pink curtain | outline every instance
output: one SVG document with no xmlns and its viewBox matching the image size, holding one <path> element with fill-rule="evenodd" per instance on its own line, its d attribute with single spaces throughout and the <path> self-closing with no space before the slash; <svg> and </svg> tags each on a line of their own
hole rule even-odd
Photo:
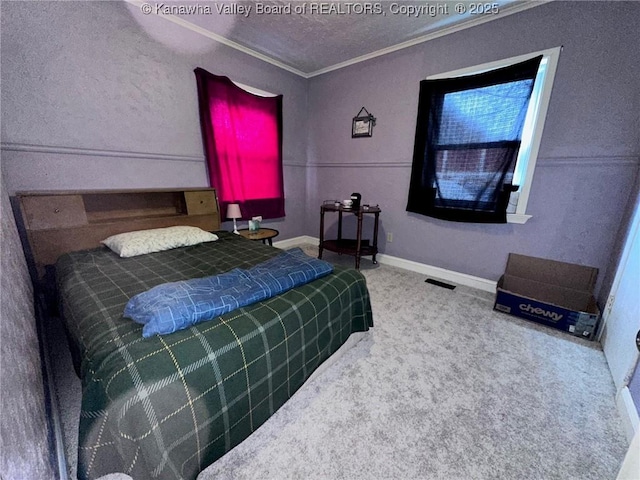
<svg viewBox="0 0 640 480">
<path fill-rule="evenodd" d="M 250 93 L 237 86 L 227 77 L 214 75 L 198 67 L 195 71 L 198 90 L 201 127 L 211 186 L 217 190 L 223 221 L 229 203 L 239 203 L 244 220 L 259 215 L 266 219 L 284 217 L 284 192 L 282 158 L 282 96 L 272 97 L 261 97 Z"/>
</svg>

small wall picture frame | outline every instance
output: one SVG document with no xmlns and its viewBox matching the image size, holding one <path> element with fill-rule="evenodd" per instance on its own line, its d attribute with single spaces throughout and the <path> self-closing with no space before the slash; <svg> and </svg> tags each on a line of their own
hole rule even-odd
<svg viewBox="0 0 640 480">
<path fill-rule="evenodd" d="M 376 120 L 374 116 L 367 111 L 365 107 L 362 107 L 358 114 L 353 118 L 352 123 L 352 138 L 368 137 L 372 137 L 372 130 Z M 363 112 L 365 113 L 363 116 Z"/>
</svg>

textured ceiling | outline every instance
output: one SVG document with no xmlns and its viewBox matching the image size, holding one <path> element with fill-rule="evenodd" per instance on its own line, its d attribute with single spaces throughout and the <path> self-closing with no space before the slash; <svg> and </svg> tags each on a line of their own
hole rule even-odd
<svg viewBox="0 0 640 480">
<path fill-rule="evenodd" d="M 192 7 L 191 13 L 186 14 L 174 9 L 169 16 L 166 9 L 161 16 L 179 18 L 182 25 L 188 28 L 193 26 L 202 33 L 210 33 L 231 41 L 231 46 L 250 51 L 305 77 L 311 76 L 340 67 L 346 62 L 407 44 L 417 43 L 458 29 L 494 19 L 544 3 L 525 0 L 498 0 L 493 3 L 482 3 L 456 0 L 435 2 L 399 1 L 363 2 L 337 1 L 234 1 L 166 2 L 163 8 Z"/>
</svg>

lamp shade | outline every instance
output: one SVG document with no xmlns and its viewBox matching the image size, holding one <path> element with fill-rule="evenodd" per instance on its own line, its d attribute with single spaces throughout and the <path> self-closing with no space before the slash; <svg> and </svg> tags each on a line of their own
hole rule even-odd
<svg viewBox="0 0 640 480">
<path fill-rule="evenodd" d="M 242 217 L 240 209 L 239 204 L 235 203 L 232 203 L 227 206 L 227 218 L 232 219 L 239 219 Z"/>
</svg>

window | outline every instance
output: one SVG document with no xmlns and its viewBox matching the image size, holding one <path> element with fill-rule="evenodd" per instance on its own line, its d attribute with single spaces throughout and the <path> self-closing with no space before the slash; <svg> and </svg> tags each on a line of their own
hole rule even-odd
<svg viewBox="0 0 640 480">
<path fill-rule="evenodd" d="M 195 72 L 197 81 L 202 135 L 211 185 L 216 188 L 222 215 L 226 215 L 227 206 L 232 203 L 239 204 L 243 219 L 261 216 L 266 219 L 284 217 L 284 191 L 282 157 L 282 96 L 271 96 L 266 92 L 236 84 L 226 77 L 217 76 L 198 68 Z"/>
<path fill-rule="evenodd" d="M 434 80 L 459 77 L 478 74 L 501 68 L 531 59 L 541 55 L 542 57 L 537 71 L 522 130 L 520 146 L 514 168 L 511 182 L 514 187 L 519 187 L 516 191 L 511 192 L 507 209 L 507 222 L 512 223 L 525 223 L 531 216 L 526 214 L 528 201 L 549 101 L 561 47 L 546 50 L 454 71 L 427 77 L 427 80 Z M 472 174 L 478 176 L 482 176 L 482 169 Z M 454 184 L 465 184 L 458 179 Z M 450 99 L 455 103 L 455 95 Z"/>
</svg>

